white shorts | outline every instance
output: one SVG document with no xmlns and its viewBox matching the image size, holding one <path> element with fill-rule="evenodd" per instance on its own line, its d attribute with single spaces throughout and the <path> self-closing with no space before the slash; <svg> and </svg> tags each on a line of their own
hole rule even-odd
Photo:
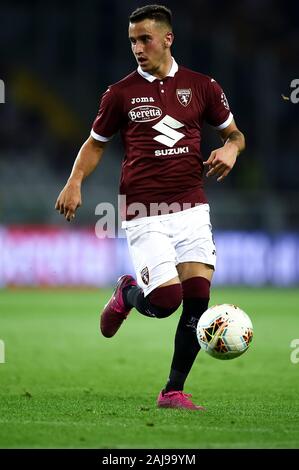
<svg viewBox="0 0 299 470">
<path fill-rule="evenodd" d="M 178 275 L 176 265 L 185 262 L 200 262 L 216 267 L 216 250 L 212 234 L 212 227 L 210 221 L 210 210 L 208 204 L 201 204 L 192 208 L 174 213 L 148 217 L 123 222 L 122 227 L 126 232 L 129 250 L 135 270 L 138 284 L 142 287 L 146 296 L 157 287 Z"/>
</svg>

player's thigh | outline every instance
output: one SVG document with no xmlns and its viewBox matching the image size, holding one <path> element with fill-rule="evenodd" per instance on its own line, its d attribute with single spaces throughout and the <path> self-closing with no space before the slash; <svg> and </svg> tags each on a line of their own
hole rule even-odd
<svg viewBox="0 0 299 470">
<path fill-rule="evenodd" d="M 133 225 L 126 228 L 127 239 L 129 250 L 136 274 L 138 284 L 142 287 L 145 295 L 147 295 L 156 288 L 168 285 L 179 283 L 178 273 L 176 267 L 176 252 L 162 226 L 157 222 L 152 222 L 143 224 Z"/>
<path fill-rule="evenodd" d="M 158 286 L 159 287 L 165 287 L 171 285 L 177 284 L 181 282 L 179 276 L 175 276 L 175 277 Z"/>
<path fill-rule="evenodd" d="M 212 227 L 210 221 L 209 207 L 206 203 L 197 207 L 184 211 L 178 215 L 178 218 L 173 222 L 174 243 L 176 253 L 177 265 L 181 265 L 181 277 L 185 277 L 203 276 L 209 279 L 212 275 L 216 265 L 216 249 L 212 232 Z"/>
<path fill-rule="evenodd" d="M 211 283 L 214 272 L 214 267 L 210 265 L 204 263 L 198 262 L 184 262 L 180 263 L 176 266 L 179 276 L 179 280 L 182 282 L 188 279 L 195 277 L 202 277 L 209 280 Z"/>
</svg>

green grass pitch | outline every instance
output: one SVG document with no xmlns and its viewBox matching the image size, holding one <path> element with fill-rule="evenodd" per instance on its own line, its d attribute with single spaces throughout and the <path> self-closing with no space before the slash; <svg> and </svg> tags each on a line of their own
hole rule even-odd
<svg viewBox="0 0 299 470">
<path fill-rule="evenodd" d="M 250 348 L 243 356 L 231 361 L 217 361 L 201 351 L 186 384 L 185 391 L 191 393 L 195 402 L 206 406 L 207 413 L 161 409 L 156 408 L 156 398 L 167 377 L 173 349 L 173 339 L 179 312 L 167 319 L 160 320 L 143 317 L 134 310 L 115 338 L 105 339 L 98 334 L 98 313 L 112 291 L 80 290 L 0 290 L 0 338 L 5 344 L 5 363 L 0 364 L 0 448 L 149 448 L 158 449 L 193 448 L 299 448 L 299 365 L 291 362 L 291 341 L 299 336 L 299 291 L 294 289 L 214 289 L 210 305 L 217 303 L 236 303 L 251 316 L 254 327 L 254 338 Z"/>
</svg>

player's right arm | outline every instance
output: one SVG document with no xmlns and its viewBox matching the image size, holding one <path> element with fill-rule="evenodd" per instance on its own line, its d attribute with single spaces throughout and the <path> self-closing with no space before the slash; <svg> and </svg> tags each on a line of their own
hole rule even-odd
<svg viewBox="0 0 299 470">
<path fill-rule="evenodd" d="M 69 222 L 75 217 L 75 213 L 78 207 L 80 207 L 82 203 L 81 194 L 81 189 L 82 181 L 90 174 L 91 174 L 99 163 L 103 155 L 106 144 L 107 143 L 94 139 L 91 135 L 82 146 L 78 154 L 73 166 L 69 179 L 57 198 L 55 209 L 65 216 L 65 217 Z"/>
<path fill-rule="evenodd" d="M 117 91 L 116 93 L 111 85 L 102 96 L 98 113 L 96 119 L 94 120 L 90 136 L 81 148 L 76 159 L 70 176 L 65 186 L 58 197 L 55 207 L 69 222 L 73 219 L 77 209 L 81 204 L 81 185 L 83 180 L 96 168 L 102 157 L 106 144 L 121 127 L 123 120 L 123 102 L 122 97 Z"/>
</svg>

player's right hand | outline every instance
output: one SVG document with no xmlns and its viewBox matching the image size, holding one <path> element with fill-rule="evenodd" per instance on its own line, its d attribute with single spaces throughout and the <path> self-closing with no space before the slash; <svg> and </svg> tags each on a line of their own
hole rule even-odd
<svg viewBox="0 0 299 470">
<path fill-rule="evenodd" d="M 67 220 L 70 221 L 75 218 L 75 213 L 78 207 L 80 207 L 82 203 L 81 196 L 81 184 L 70 181 L 68 181 L 64 188 L 60 193 L 58 197 L 55 205 L 55 209 L 59 211 L 60 213 L 64 215 Z"/>
</svg>

